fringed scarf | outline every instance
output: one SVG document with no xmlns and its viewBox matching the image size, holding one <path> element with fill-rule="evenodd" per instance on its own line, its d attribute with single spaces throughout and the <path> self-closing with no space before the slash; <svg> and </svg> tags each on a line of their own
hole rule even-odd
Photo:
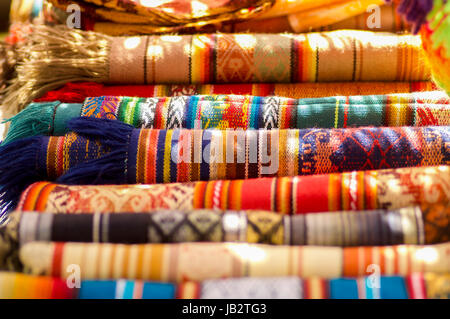
<svg viewBox="0 0 450 319">
<path fill-rule="evenodd" d="M 63 103 L 83 103 L 86 97 L 115 96 L 156 97 L 168 97 L 184 95 L 188 96 L 193 95 L 216 95 L 225 94 L 242 95 L 265 96 L 277 96 L 291 98 L 319 98 L 329 96 L 377 95 L 431 91 L 437 90 L 437 87 L 431 82 L 348 82 L 314 83 L 270 84 L 263 83 L 251 84 L 216 84 L 194 85 L 105 85 L 100 83 L 90 82 L 81 82 L 79 83 L 68 83 L 56 90 L 47 92 L 40 98 L 34 100 L 37 102 L 46 102 L 59 101 Z"/>
<path fill-rule="evenodd" d="M 79 288 L 70 288 L 64 279 L 46 276 L 36 276 L 10 272 L 0 272 L 0 281 L 3 288 L 0 292 L 0 299 L 26 299 L 31 298 L 54 299 L 154 299 L 257 299 L 322 299 L 326 298 L 339 299 L 426 299 L 447 298 L 450 275 L 427 273 L 417 273 L 406 276 L 380 276 L 378 289 L 371 284 L 371 277 L 343 278 L 326 279 L 320 278 L 277 277 L 267 278 L 235 278 L 206 280 L 202 282 L 186 282 L 178 284 L 135 280 L 82 280 Z M 15 289 L 19 282 L 21 289 Z"/>
<path fill-rule="evenodd" d="M 3 145 L 15 140 L 36 135 L 48 135 L 59 136 L 67 133 L 66 124 L 69 120 L 80 116 L 115 119 L 133 126 L 142 128 L 169 129 L 183 128 L 190 129 L 267 129 L 314 128 L 341 128 L 365 126 L 443 126 L 450 125 L 450 99 L 443 91 L 409 94 L 394 94 L 378 96 L 348 96 L 311 99 L 293 99 L 274 97 L 235 96 L 231 95 L 205 96 L 200 95 L 156 98 L 139 98 L 115 96 L 106 96 L 86 99 L 83 104 L 68 104 L 57 102 L 31 104 L 17 115 L 7 121 L 11 124 Z"/>
<path fill-rule="evenodd" d="M 417 273 L 406 276 L 380 276 L 378 289 L 371 284 L 371 277 L 343 278 L 326 279 L 320 278 L 277 277 L 267 278 L 235 278 L 206 280 L 202 282 L 186 282 L 178 284 L 135 280 L 82 280 L 79 288 L 70 288 L 64 279 L 46 276 L 36 276 L 10 272 L 0 272 L 0 281 L 3 288 L 0 292 L 0 299 L 26 299 L 31 298 L 54 299 L 188 299 L 320 299 L 328 298 L 337 299 L 426 299 L 447 298 L 450 275 L 427 273 Z M 14 289 L 19 282 L 21 289 Z"/>
<path fill-rule="evenodd" d="M 263 210 L 277 212 L 284 214 L 302 214 L 312 212 L 376 209 L 394 209 L 419 205 L 424 211 L 432 206 L 437 209 L 450 206 L 450 167 L 446 166 L 422 167 L 353 172 L 334 174 L 277 178 L 265 178 L 242 180 L 223 180 L 206 182 L 142 185 L 71 186 L 44 182 L 35 183 L 23 192 L 17 209 L 23 211 L 34 211 L 54 213 L 109 213 L 146 212 L 163 209 L 178 210 L 208 209 L 231 210 Z"/>
<path fill-rule="evenodd" d="M 422 62 L 421 42 L 419 36 L 348 30 L 294 35 L 286 34 L 206 34 L 132 37 L 111 37 L 97 33 L 81 31 L 59 26 L 53 27 L 35 26 L 25 46 L 20 49 L 22 60 L 18 62 L 17 76 L 9 87 L 2 107 L 6 116 L 14 115 L 27 104 L 47 92 L 69 82 L 86 81 L 129 84 L 218 83 L 259 83 L 366 81 L 418 81 L 429 80 L 429 71 Z"/>
<path fill-rule="evenodd" d="M 59 243 L 34 242 L 24 245 L 20 250 L 20 259 L 28 273 L 66 278 L 71 273 L 66 271 L 69 265 L 78 265 L 82 270 L 80 274 L 81 279 L 131 279 L 160 281 L 178 283 L 186 281 L 200 281 L 225 278 L 297 276 L 303 278 L 318 276 L 327 279 L 342 277 L 355 277 L 367 275 L 367 268 L 376 261 L 381 262 L 379 275 L 409 275 L 417 271 L 441 274 L 448 274 L 450 243 L 434 245 L 414 245 L 351 247 L 289 246 L 276 246 L 257 244 L 231 243 L 195 243 L 127 245 L 119 244 L 81 243 Z M 431 249 L 433 258 L 425 257 Z"/>
<path fill-rule="evenodd" d="M 21 139 L 0 147 L 0 199 L 2 207 L 8 208 L 26 187 L 36 181 L 46 180 L 72 184 L 110 184 L 161 183 L 233 179 L 244 179 L 268 176 L 286 176 L 307 175 L 362 170 L 419 166 L 446 165 L 450 163 L 450 134 L 448 126 L 381 128 L 318 129 L 282 130 L 170 130 L 136 129 L 119 121 L 86 117 L 79 117 L 68 122 L 68 129 L 72 132 L 60 137 L 33 137 Z"/>
</svg>

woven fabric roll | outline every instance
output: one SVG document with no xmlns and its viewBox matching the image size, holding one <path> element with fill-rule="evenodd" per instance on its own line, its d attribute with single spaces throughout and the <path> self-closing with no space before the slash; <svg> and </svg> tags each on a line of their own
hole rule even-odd
<svg viewBox="0 0 450 319">
<path fill-rule="evenodd" d="M 80 266 L 80 279 L 132 279 L 151 280 L 167 282 L 200 281 L 211 279 L 246 277 L 275 277 L 286 276 L 311 277 L 318 276 L 327 279 L 339 277 L 356 277 L 366 275 L 373 264 L 378 265 L 379 275 L 407 275 L 417 272 L 433 272 L 439 274 L 447 274 L 450 263 L 449 243 L 436 245 L 418 246 L 413 245 L 354 247 L 345 248 L 312 246 L 274 246 L 257 244 L 217 243 L 150 244 L 136 245 L 83 243 L 55 243 L 33 242 L 25 245 L 20 249 L 20 259 L 27 273 L 49 275 L 63 278 L 68 277 L 67 267 L 74 264 Z"/>
<path fill-rule="evenodd" d="M 421 42 L 419 36 L 347 30 L 293 35 L 287 34 L 207 34 L 128 37 L 110 37 L 101 34 L 70 29 L 58 26 L 54 27 L 36 26 L 22 50 L 24 60 L 18 63 L 17 76 L 9 87 L 2 106 L 7 116 L 16 114 L 23 107 L 46 92 L 69 82 L 86 81 L 129 84 L 218 83 L 262 83 L 362 81 L 423 81 L 429 79 L 429 71 L 422 62 Z"/>
<path fill-rule="evenodd" d="M 165 283 L 147 282 L 127 280 L 109 281 L 82 281 L 78 295 L 79 299 L 142 299 L 165 298 L 194 299 L 320 299 L 328 298 L 339 299 L 403 299 L 450 298 L 448 286 L 450 279 L 450 275 L 440 275 L 429 273 L 423 274 L 417 273 L 404 277 L 396 276 L 380 276 L 378 289 L 369 277 L 349 278 L 337 278 L 329 280 L 320 278 L 305 278 L 301 279 L 296 277 L 219 279 L 200 282 L 187 282 L 176 285 Z"/>
<path fill-rule="evenodd" d="M 311 212 L 374 209 L 394 209 L 418 205 L 424 207 L 432 205 L 448 206 L 450 202 L 450 168 L 445 166 L 420 168 L 408 168 L 309 176 L 276 178 L 266 178 L 243 180 L 229 180 L 202 182 L 148 185 L 71 186 L 42 182 L 33 184 L 23 192 L 17 210 L 59 213 L 85 213 L 104 212 L 108 213 L 129 212 L 140 212 L 164 209 L 189 210 L 196 209 L 249 210 L 256 209 L 272 211 L 284 214 L 301 214 Z"/>
<path fill-rule="evenodd" d="M 68 83 L 62 87 L 56 90 L 47 92 L 41 97 L 35 100 L 35 102 L 42 102 L 59 101 L 63 103 L 83 103 L 86 97 L 111 96 L 161 97 L 168 97 L 184 95 L 207 95 L 228 94 L 262 96 L 277 96 L 291 98 L 319 98 L 327 96 L 377 95 L 401 93 L 407 93 L 437 90 L 437 87 L 431 82 L 357 82 L 353 83 L 345 82 L 323 83 L 266 84 L 267 83 L 245 84 L 215 84 L 193 85 L 105 85 L 100 83 L 90 82 L 83 82 L 79 83 Z"/>
<path fill-rule="evenodd" d="M 265 97 L 234 95 L 204 95 L 151 98 L 115 96 L 88 97 L 83 104 L 70 104 L 55 102 L 32 103 L 17 115 L 9 120 L 11 125 L 4 142 L 8 143 L 19 138 L 37 135 L 48 135 L 59 136 L 67 133 L 66 122 L 73 118 L 81 116 L 116 119 L 136 127 L 162 129 L 186 128 L 207 129 L 211 128 L 224 129 L 238 129 L 309 128 L 313 127 L 326 128 L 334 128 L 358 126 L 409 126 L 450 125 L 450 98 L 443 92 L 421 92 L 423 93 L 332 97 L 312 99 L 293 99 L 278 97 Z"/>
<path fill-rule="evenodd" d="M 129 125 L 113 120 L 79 117 L 68 122 L 68 129 L 75 131 L 60 137 L 31 137 L 18 140 L 0 147 L 0 200 L 4 209 L 10 208 L 23 190 L 33 182 L 45 180 L 71 184 L 118 184 L 187 182 L 203 180 L 244 179 L 268 176 L 292 176 L 375 169 L 441 165 L 450 163 L 450 132 L 447 126 L 384 128 L 313 129 L 291 130 L 168 130 L 136 129 Z"/>
<path fill-rule="evenodd" d="M 384 211 L 384 210 L 350 212 L 316 213 L 292 216 L 287 216 L 265 211 L 230 211 L 200 210 L 184 212 L 171 210 L 131 214 L 127 213 L 67 214 L 43 214 L 32 212 L 16 212 L 9 215 L 9 224 L 0 231 L 7 233 L 1 237 L 17 238 L 21 245 L 34 241 L 80 242 L 131 243 L 169 243 L 205 241 L 210 242 L 243 242 L 282 245 L 359 246 L 409 244 L 431 244 L 449 241 L 450 207 L 442 208 L 430 208 L 423 211 L 419 208 L 410 208 Z"/>
<path fill-rule="evenodd" d="M 293 99 L 277 97 L 265 97 L 230 95 L 204 95 L 152 98 L 127 97 L 119 96 L 88 97 L 82 104 L 68 104 L 57 101 L 48 103 L 32 103 L 17 115 L 8 120 L 11 124 L 4 142 L 5 144 L 20 138 L 41 135 L 61 136 L 67 133 L 66 124 L 70 119 L 81 116 L 115 119 L 139 128 L 169 129 L 181 128 L 194 129 L 269 129 L 278 128 L 282 129 L 297 128 L 341 128 L 361 126 L 409 126 L 450 125 L 450 100 L 444 92 L 437 91 L 409 94 L 399 94 L 317 98 L 318 99 Z"/>
<path fill-rule="evenodd" d="M 27 275 L 22 273 L 0 272 L 0 299 L 24 299 L 31 298 L 54 299 L 154 299 L 254 299 L 313 299 L 336 298 L 383 299 L 415 299 L 450 298 L 448 286 L 450 279 L 449 275 L 440 275 L 429 273 L 424 274 L 418 273 L 404 277 L 396 276 L 381 276 L 379 282 L 379 289 L 370 283 L 370 277 L 348 278 L 339 278 L 328 280 L 320 278 L 307 278 L 301 279 L 297 277 L 216 279 L 199 282 L 187 282 L 176 285 L 171 283 L 125 280 L 110 281 L 106 280 L 82 280 L 79 288 L 70 288 L 66 281 L 59 278 Z"/>
</svg>

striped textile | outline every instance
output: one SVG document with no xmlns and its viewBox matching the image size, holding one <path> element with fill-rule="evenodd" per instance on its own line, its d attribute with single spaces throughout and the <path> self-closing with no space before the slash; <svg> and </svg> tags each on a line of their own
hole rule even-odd
<svg viewBox="0 0 450 319">
<path fill-rule="evenodd" d="M 231 243 L 196 243 L 127 245 L 123 244 L 32 242 L 21 247 L 19 255 L 25 270 L 29 273 L 65 278 L 72 274 L 66 270 L 71 265 L 79 265 L 81 279 L 136 279 L 179 283 L 186 281 L 202 281 L 210 279 L 246 277 L 272 277 L 295 276 L 307 278 L 317 276 L 327 279 L 342 277 L 356 277 L 366 275 L 373 267 L 377 267 L 380 275 L 407 275 L 417 272 L 433 272 L 439 274 L 448 273 L 450 243 L 422 246 L 409 245 L 354 247 L 292 246 L 277 246 L 257 244 Z"/>
<path fill-rule="evenodd" d="M 380 276 L 379 286 L 372 284 L 370 277 L 325 279 L 317 278 L 278 277 L 272 278 L 245 278 L 210 280 L 199 282 L 187 282 L 176 285 L 171 283 L 125 280 L 110 281 L 106 280 L 82 280 L 79 288 L 69 286 L 65 280 L 53 277 L 35 276 L 18 273 L 11 273 L 1 272 L 0 277 L 0 299 L 24 299 L 31 298 L 54 299 L 174 299 L 208 299 L 212 298 L 221 299 L 313 299 L 336 298 L 383 299 L 403 299 L 450 298 L 450 293 L 448 287 L 450 280 L 449 275 L 425 274 L 417 273 L 407 276 Z"/>
<path fill-rule="evenodd" d="M 21 193 L 34 182 L 45 180 L 69 184 L 145 184 L 233 179 L 246 179 L 259 177 L 308 175 L 361 170 L 441 165 L 450 163 L 450 132 L 447 126 L 380 128 L 369 127 L 340 129 L 264 130 L 168 130 L 138 129 L 115 120 L 81 117 L 70 120 L 68 127 L 75 131 L 59 137 L 29 137 L 0 146 L 0 210 L 5 211 L 14 208 Z M 10 159 L 10 154 L 16 154 L 14 163 Z"/>
<path fill-rule="evenodd" d="M 84 178 L 81 172 L 88 166 L 93 170 L 104 169 L 104 175 L 111 174 L 107 172 L 106 164 L 122 165 L 122 173 L 115 171 L 115 176 L 107 182 L 120 184 L 185 182 L 202 180 L 243 179 L 271 176 L 286 176 L 307 175 L 362 170 L 450 164 L 450 131 L 448 126 L 431 126 L 416 128 L 407 127 L 391 128 L 377 128 L 369 127 L 340 129 L 240 130 L 168 130 L 134 129 L 118 122 L 101 120 L 90 118 L 79 118 L 78 127 L 72 132 L 60 137 L 41 137 L 36 142 L 44 152 L 35 158 L 36 166 L 32 169 L 42 173 L 42 179 L 54 180 L 67 173 L 71 174 L 66 180 L 73 177 L 86 184 L 94 182 L 90 174 Z M 118 157 L 107 160 L 110 151 L 111 135 L 122 129 L 125 135 L 120 137 L 123 141 L 114 145 L 113 154 L 124 153 Z M 94 166 L 94 160 L 105 158 L 101 166 Z M 14 141 L 4 147 L 15 148 Z M 7 170 L 7 166 L 3 166 L 0 171 Z M 91 128 L 100 128 L 92 133 Z M 0 146 L 0 153 L 5 149 Z M 176 116 L 171 121 L 177 121 Z M 96 176 L 96 181 L 102 181 Z M 128 134 L 129 140 L 125 139 Z"/>
<path fill-rule="evenodd" d="M 450 207 L 424 210 L 417 207 L 410 207 L 396 210 L 384 210 L 348 212 L 316 213 L 292 216 L 286 216 L 266 211 L 228 211 L 206 210 L 184 211 L 165 210 L 148 213 L 135 213 L 59 214 L 28 212 L 15 212 L 9 215 L 9 222 L 7 227 L 0 228 L 0 233 L 4 232 L 3 237 L 17 239 L 21 245 L 34 241 L 80 242 L 131 243 L 150 243 L 207 242 L 243 242 L 282 245 L 359 246 L 409 244 L 431 244 L 449 241 Z M 0 247 L 3 242 L 0 235 Z"/>
<path fill-rule="evenodd" d="M 162 97 L 167 97 L 185 95 L 208 95 L 227 94 L 242 95 L 265 96 L 275 96 L 291 98 L 320 98 L 326 96 L 380 95 L 384 94 L 407 93 L 438 90 L 432 82 L 358 82 L 352 83 L 344 82 L 322 83 L 306 83 L 278 84 L 261 83 L 247 84 L 243 83 L 237 84 L 215 84 L 193 85 L 179 85 L 175 84 L 163 85 L 105 85 L 100 83 L 90 82 L 75 83 L 68 83 L 56 90 L 46 92 L 43 96 L 35 100 L 35 102 L 54 101 L 59 101 L 65 103 L 82 103 L 87 97 L 110 96 Z"/>
<path fill-rule="evenodd" d="M 68 126 L 75 131 L 59 137 L 28 137 L 0 146 L 0 210 L 5 211 L 14 207 L 21 193 L 34 182 L 45 180 L 69 184 L 145 184 L 250 178 L 276 176 L 281 177 L 376 169 L 441 165 L 450 163 L 450 132 L 447 126 L 380 128 L 371 127 L 339 129 L 263 130 L 168 130 L 136 129 L 126 124 L 113 120 L 80 117 L 70 121 Z M 15 162 L 10 161 L 10 152 L 17 154 Z"/>
<path fill-rule="evenodd" d="M 392 169 L 382 170 L 353 172 L 338 174 L 277 178 L 267 178 L 232 181 L 228 180 L 205 182 L 145 185 L 70 186 L 45 182 L 34 183 L 23 192 L 17 209 L 24 211 L 35 211 L 59 213 L 86 213 L 103 212 L 107 213 L 130 212 L 144 212 L 162 209 L 187 210 L 198 209 L 246 210 L 256 209 L 279 212 L 283 214 L 301 214 L 311 212 L 375 209 L 394 209 L 416 205 L 428 206 L 433 204 L 445 206 L 450 205 L 450 169 L 447 165 L 436 167 Z"/>
<path fill-rule="evenodd" d="M 284 34 L 211 34 L 147 36 L 133 38 L 117 37 L 109 38 L 109 75 L 105 82 L 112 83 L 140 84 L 207 83 L 263 83 L 355 81 L 419 81 L 428 80 L 430 75 L 429 69 L 424 65 L 420 37 L 412 35 L 399 35 L 366 31 L 342 30 L 319 33 L 310 33 L 294 35 Z M 127 58 L 123 57 L 126 50 Z"/>
<path fill-rule="evenodd" d="M 57 101 L 31 104 L 16 116 L 10 119 L 11 124 L 4 142 L 8 143 L 14 140 L 35 135 L 45 135 L 60 136 L 67 132 L 66 124 L 69 120 L 80 116 L 115 119 L 139 128 L 167 129 L 183 128 L 190 129 L 269 129 L 278 128 L 282 129 L 299 128 L 343 128 L 361 126 L 423 126 L 432 125 L 441 126 L 450 125 L 450 100 L 444 92 L 436 91 L 410 94 L 398 94 L 374 96 L 358 96 L 303 99 L 293 99 L 277 97 L 266 97 L 227 95 L 204 95 L 150 98 L 115 96 L 89 97 L 81 104 L 68 104 Z"/>
<path fill-rule="evenodd" d="M 166 98 L 99 97 L 95 98 L 87 98 L 78 114 L 85 116 L 103 118 L 107 117 L 119 120 L 137 127 L 164 129 L 184 128 L 191 129 L 195 128 L 199 129 L 216 128 L 220 129 L 235 128 L 249 129 L 296 128 L 343 128 L 355 126 L 407 126 L 450 125 L 450 100 L 446 94 L 442 92 L 425 93 L 421 94 L 403 94 L 397 95 L 334 97 L 311 99 L 292 99 L 276 97 L 262 97 L 223 95 L 215 96 L 185 96 Z M 58 119 L 60 113 L 68 113 L 55 110 L 55 121 L 67 121 L 67 118 Z"/>
</svg>

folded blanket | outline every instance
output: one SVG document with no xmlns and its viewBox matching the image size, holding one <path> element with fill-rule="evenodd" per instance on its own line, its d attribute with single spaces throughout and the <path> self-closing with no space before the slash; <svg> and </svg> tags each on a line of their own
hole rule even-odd
<svg viewBox="0 0 450 319">
<path fill-rule="evenodd" d="M 266 96 L 275 96 L 291 98 L 319 98 L 327 96 L 379 95 L 387 94 L 421 92 L 426 91 L 433 91 L 438 88 L 431 82 L 357 82 L 313 83 L 273 84 L 258 83 L 254 84 L 216 84 L 194 85 L 105 85 L 100 83 L 90 82 L 83 82 L 79 83 L 68 83 L 56 90 L 47 92 L 41 97 L 34 101 L 39 102 L 59 101 L 65 103 L 82 103 L 87 97 L 110 96 L 162 97 L 167 97 L 183 95 L 209 95 L 226 94 L 243 95 Z"/>
<path fill-rule="evenodd" d="M 408 168 L 353 172 L 336 174 L 276 178 L 266 178 L 243 180 L 237 180 L 147 185 L 70 186 L 45 182 L 35 183 L 23 192 L 17 210 L 59 213 L 94 213 L 145 212 L 162 209 L 185 210 L 201 209 L 246 210 L 260 209 L 288 214 L 302 214 L 310 212 L 375 209 L 394 209 L 418 205 L 424 209 L 431 205 L 445 207 L 450 204 L 450 169 L 447 165 L 438 167 Z"/>
<path fill-rule="evenodd" d="M 429 71 L 422 61 L 419 36 L 348 30 L 294 35 L 286 34 L 206 34 L 134 37 L 111 37 L 97 33 L 74 30 L 59 26 L 55 27 L 36 26 L 27 43 L 21 50 L 23 60 L 18 62 L 17 76 L 9 87 L 2 106 L 8 115 L 13 115 L 28 103 L 46 92 L 69 82 L 84 81 L 131 84 L 215 83 L 304 82 L 368 81 L 420 81 L 429 79 Z"/>
<path fill-rule="evenodd" d="M 213 96 L 205 95 L 152 98 L 138 98 L 117 96 L 89 97 L 81 104 L 67 104 L 57 101 L 49 103 L 33 103 L 7 122 L 12 122 L 3 144 L 21 138 L 39 135 L 48 135 L 59 136 L 67 133 L 66 124 L 69 120 L 80 116 L 115 119 L 136 127 L 162 129 L 173 129 L 177 128 L 198 129 L 269 129 L 278 128 L 282 129 L 295 128 L 341 128 L 361 126 L 409 126 L 450 125 L 450 98 L 442 91 L 408 94 L 396 94 L 373 96 L 345 96 L 310 99 L 293 99 L 277 97 L 267 97 L 224 95 Z"/>
<path fill-rule="evenodd" d="M 286 216 L 266 211 L 234 211 L 200 210 L 186 211 L 164 210 L 147 213 L 134 213 L 60 214 L 29 212 L 15 212 L 9 215 L 9 221 L 6 227 L 0 228 L 0 246 L 2 246 L 2 237 L 20 241 L 20 245 L 34 241 L 80 242 L 131 243 L 168 243 L 205 241 L 210 242 L 242 242 L 281 245 L 359 246 L 409 244 L 433 244 L 449 241 L 450 207 L 439 207 L 430 207 L 423 211 L 417 207 L 412 207 L 386 211 L 382 210 L 368 211 L 320 213 L 311 213 L 303 215 Z"/>
<path fill-rule="evenodd" d="M 172 130 L 137 129 L 129 125 L 113 120 L 80 117 L 69 121 L 67 125 L 72 132 L 60 137 L 46 136 L 23 138 L 0 147 L 0 199 L 4 208 L 8 208 L 18 197 L 23 190 L 33 182 L 45 180 L 71 184 L 117 184 L 186 182 L 203 180 L 244 179 L 268 176 L 286 176 L 307 175 L 362 170 L 450 164 L 450 134 L 449 127 L 430 126 L 418 128 L 403 127 L 393 128 L 302 129 L 298 130 Z M 170 120 L 177 121 L 177 115 Z"/>
<path fill-rule="evenodd" d="M 26 273 L 48 275 L 65 278 L 72 274 L 66 270 L 69 265 L 79 265 L 81 279 L 130 279 L 151 280 L 178 283 L 184 281 L 201 281 L 211 279 L 245 277 L 271 277 L 296 276 L 308 278 L 318 276 L 327 279 L 339 277 L 355 277 L 367 275 L 376 265 L 381 275 L 407 275 L 417 272 L 434 272 L 438 274 L 448 273 L 450 243 L 436 245 L 418 246 L 413 245 L 354 247 L 341 248 L 337 247 L 303 246 L 274 246 L 258 244 L 226 243 L 141 244 L 135 245 L 87 243 L 57 243 L 34 242 L 24 245 L 20 250 L 20 258 Z"/>
<path fill-rule="evenodd" d="M 379 280 L 379 288 L 373 285 L 370 277 L 325 279 L 319 278 L 278 277 L 270 278 L 244 278 L 208 280 L 201 282 L 187 282 L 177 285 L 170 283 L 124 280 L 111 281 L 105 280 L 82 280 L 79 288 L 70 288 L 64 280 L 59 278 L 2 272 L 0 276 L 0 299 L 22 299 L 31 298 L 54 299 L 172 299 L 277 299 L 311 299 L 334 298 L 383 299 L 402 299 L 449 298 L 448 286 L 450 279 L 449 275 L 439 275 L 431 273 L 422 274 L 418 273 L 402 277 L 398 276 L 381 276 Z"/>
</svg>

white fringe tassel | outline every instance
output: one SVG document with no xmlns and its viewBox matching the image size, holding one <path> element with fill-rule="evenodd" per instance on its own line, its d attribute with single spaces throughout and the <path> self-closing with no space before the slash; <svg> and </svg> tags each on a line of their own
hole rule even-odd
<svg viewBox="0 0 450 319">
<path fill-rule="evenodd" d="M 17 77 L 13 78 L 10 84 L 4 91 L 4 98 L 0 107 L 3 112 L 3 117 L 7 118 L 16 114 L 33 100 L 40 97 L 47 92 L 55 89 L 69 82 L 85 81 L 98 82 L 104 82 L 108 81 L 109 61 L 108 56 L 111 37 L 102 34 L 71 29 L 64 26 L 51 27 L 39 25 L 33 27 L 33 31 L 27 40 L 27 43 L 18 50 Z"/>
</svg>

